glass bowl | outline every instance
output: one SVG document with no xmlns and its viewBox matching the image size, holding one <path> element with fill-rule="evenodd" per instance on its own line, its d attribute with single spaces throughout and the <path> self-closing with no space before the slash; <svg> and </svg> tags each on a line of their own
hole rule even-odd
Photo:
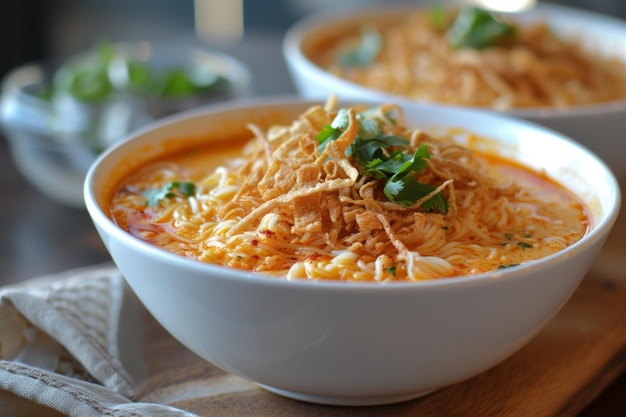
<svg viewBox="0 0 626 417">
<path fill-rule="evenodd" d="M 80 208 L 84 207 L 82 187 L 86 172 L 97 156 L 109 146 L 124 139 L 126 135 L 146 123 L 187 109 L 249 95 L 250 91 L 250 76 L 248 70 L 242 63 L 227 55 L 187 45 L 141 42 L 111 44 L 113 55 L 106 68 L 107 92 L 100 91 L 90 96 L 77 94 L 72 88 L 79 85 L 90 94 L 101 86 L 102 79 L 94 79 L 92 70 L 98 63 L 100 51 L 91 51 L 62 62 L 56 60 L 28 63 L 15 68 L 6 75 L 2 83 L 2 95 L 0 103 L 0 120 L 2 129 L 17 167 L 24 177 L 43 194 L 64 205 Z M 138 65 L 142 71 L 150 70 L 153 78 L 169 76 L 169 72 L 179 71 L 169 79 L 171 93 L 155 93 L 146 89 L 141 90 L 130 85 L 131 62 Z M 204 82 L 213 75 L 222 84 L 217 88 L 191 91 L 183 85 L 187 81 L 179 76 L 184 72 Z"/>
</svg>

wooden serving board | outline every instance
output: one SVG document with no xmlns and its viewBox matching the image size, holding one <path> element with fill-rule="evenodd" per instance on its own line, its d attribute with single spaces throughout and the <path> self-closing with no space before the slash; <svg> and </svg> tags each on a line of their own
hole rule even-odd
<svg viewBox="0 0 626 417">
<path fill-rule="evenodd" d="M 382 416 L 511 417 L 536 417 L 575 416 L 626 368 L 626 208 L 622 207 L 621 215 L 606 244 L 578 289 L 556 317 L 551 320 L 538 336 L 519 352 L 496 367 L 470 380 L 442 389 L 422 398 L 394 405 L 367 407 L 336 407 L 311 404 L 284 398 L 268 392 L 241 378 L 225 373 L 194 355 L 172 338 L 146 313 L 144 319 L 147 341 L 144 350 L 148 374 L 147 383 L 135 400 L 172 405 L 203 416 L 271 417 L 294 416 L 326 417 L 339 416 L 378 417 Z"/>
</svg>

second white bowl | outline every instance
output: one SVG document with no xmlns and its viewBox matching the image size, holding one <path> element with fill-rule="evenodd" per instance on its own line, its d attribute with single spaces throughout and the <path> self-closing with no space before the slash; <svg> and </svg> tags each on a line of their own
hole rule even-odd
<svg viewBox="0 0 626 417">
<path fill-rule="evenodd" d="M 353 29 L 361 28 L 371 22 L 399 19 L 403 15 L 416 11 L 419 5 L 410 5 L 373 7 L 356 10 L 324 12 L 311 15 L 298 22 L 289 29 L 284 39 L 283 48 L 284 57 L 298 93 L 305 99 L 323 99 L 330 94 L 336 94 L 345 99 L 361 99 L 400 103 L 406 106 L 415 104 L 414 100 L 365 87 L 338 77 L 317 65 L 312 58 L 312 54 L 332 41 Z M 598 154 L 621 180 L 626 180 L 626 164 L 622 160 L 626 152 L 626 100 L 560 109 L 514 109 L 505 112 L 509 115 L 519 117 L 554 129 L 576 140 Z M 526 21 L 544 21 L 561 36 L 579 38 L 582 42 L 611 56 L 616 56 L 626 60 L 626 22 L 615 18 L 564 6 L 540 4 L 534 8 L 509 17 Z"/>
</svg>

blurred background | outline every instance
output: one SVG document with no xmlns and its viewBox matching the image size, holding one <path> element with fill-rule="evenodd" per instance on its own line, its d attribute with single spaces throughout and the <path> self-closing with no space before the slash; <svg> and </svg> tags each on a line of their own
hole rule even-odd
<svg viewBox="0 0 626 417">
<path fill-rule="evenodd" d="M 243 41 L 247 42 L 247 48 L 242 46 L 235 54 L 254 54 L 248 61 L 274 64 L 282 60 L 277 41 L 286 29 L 297 19 L 312 11 L 330 7 L 349 7 L 373 3 L 409 3 L 415 0 L 306 0 L 111 0 L 3 0 L 0 5 L 0 76 L 13 67 L 24 62 L 50 57 L 66 56 L 89 49 L 96 40 L 103 38 L 113 41 L 142 39 L 157 40 L 177 40 L 194 43 L 198 41 L 198 33 L 202 40 L 216 46 L 230 47 Z M 611 15 L 626 19 L 626 2 L 622 0 L 552 0 L 548 2 L 565 4 Z M 272 93 L 291 92 L 290 86 L 286 79 L 276 82 L 279 77 L 273 72 L 270 77 L 265 78 L 264 65 L 258 65 L 255 79 L 259 94 L 266 92 Z M 531 0 L 512 0 L 508 2 L 500 0 L 491 4 L 524 4 Z M 252 59 L 264 54 L 259 60 Z M 264 45 L 259 52 L 258 45 Z"/>
</svg>

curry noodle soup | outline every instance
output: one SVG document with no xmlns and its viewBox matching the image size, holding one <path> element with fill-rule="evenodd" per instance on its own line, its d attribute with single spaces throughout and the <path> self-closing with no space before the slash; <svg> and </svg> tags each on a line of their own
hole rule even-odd
<svg viewBox="0 0 626 417">
<path fill-rule="evenodd" d="M 591 45 L 583 45 L 581 40 L 559 35 L 544 21 L 525 22 L 515 21 L 513 15 L 490 13 L 475 7 L 459 10 L 444 10 L 433 7 L 383 18 L 376 16 L 359 25 L 349 25 L 334 38 L 319 44 L 308 54 L 316 64 L 343 79 L 377 90 L 417 100 L 455 105 L 485 107 L 502 110 L 526 108 L 562 108 L 626 99 L 626 65 L 621 59 L 600 53 Z"/>
<path fill-rule="evenodd" d="M 109 207 L 110 217 L 121 227 L 140 239 L 175 253 L 210 263 L 281 277 L 365 281 L 411 281 L 476 274 L 520 265 L 552 254 L 580 240 L 589 227 L 589 217 L 582 203 L 564 188 L 542 174 L 491 153 L 473 150 L 454 139 L 459 135 L 473 135 L 466 131 L 437 136 L 404 125 L 402 109 L 394 105 L 339 108 L 333 97 L 324 105 L 312 106 L 290 125 L 275 125 L 266 130 L 250 124 L 251 138 L 207 145 L 150 162 L 127 177 L 114 194 Z"/>
</svg>

